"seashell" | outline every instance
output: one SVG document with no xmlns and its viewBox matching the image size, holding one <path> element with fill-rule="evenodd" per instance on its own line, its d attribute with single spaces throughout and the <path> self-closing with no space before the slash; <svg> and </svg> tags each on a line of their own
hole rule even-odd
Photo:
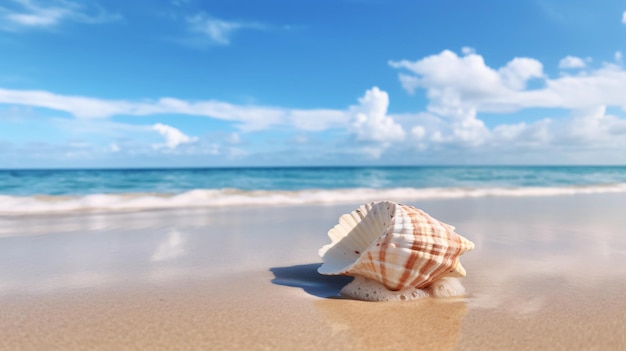
<svg viewBox="0 0 626 351">
<path fill-rule="evenodd" d="M 318 269 L 319 273 L 329 275 L 347 275 L 365 278 L 372 281 L 370 285 L 382 284 L 387 289 L 393 291 L 402 291 L 408 289 L 425 289 L 435 282 L 447 277 L 464 277 L 466 273 L 459 260 L 459 256 L 474 248 L 474 243 L 454 232 L 454 227 L 437 220 L 417 208 L 388 201 L 366 203 L 349 214 L 341 216 L 337 225 L 328 232 L 331 243 L 322 247 L 318 252 L 324 262 Z M 344 289 L 349 295 L 361 298 L 355 291 L 355 285 L 363 286 L 364 280 L 359 278 Z M 422 296 L 421 292 L 408 292 L 414 298 Z M 457 283 L 450 281 L 445 286 L 458 284 L 464 294 L 464 289 Z M 399 299 L 405 299 L 405 295 L 401 293 Z"/>
</svg>

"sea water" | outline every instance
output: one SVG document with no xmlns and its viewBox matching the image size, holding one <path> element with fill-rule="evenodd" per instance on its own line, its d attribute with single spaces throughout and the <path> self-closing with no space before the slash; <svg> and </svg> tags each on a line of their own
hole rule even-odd
<svg viewBox="0 0 626 351">
<path fill-rule="evenodd" d="M 157 208 L 229 206 L 240 205 L 283 205 L 325 203 L 347 203 L 387 199 L 399 201 L 426 199 L 491 196 L 553 196 L 585 193 L 626 192 L 626 166 L 482 166 L 460 167 L 314 167 L 270 168 L 126 169 L 53 170 L 0 170 L 0 214 L 12 214 L 87 211 L 130 210 Z"/>
</svg>

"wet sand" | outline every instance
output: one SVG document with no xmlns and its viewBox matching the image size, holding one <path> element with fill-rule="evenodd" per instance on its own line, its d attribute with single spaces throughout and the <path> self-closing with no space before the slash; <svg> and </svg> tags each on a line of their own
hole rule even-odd
<svg viewBox="0 0 626 351">
<path fill-rule="evenodd" d="M 329 241 L 325 235 L 341 215 L 354 209 L 356 205 L 222 209 L 204 209 L 56 216 L 0 217 L 0 349 L 14 350 L 155 349 L 246 349 L 250 350 L 385 349 L 483 350 L 488 349 L 551 349 L 620 350 L 626 342 L 626 196 L 618 194 L 523 198 L 481 198 L 411 202 L 439 219 L 456 226 L 457 231 L 476 243 L 476 249 L 461 258 L 469 275 L 462 281 L 471 296 L 459 299 L 424 299 L 416 302 L 376 303 L 338 299 L 338 291 L 350 278 L 321 276 L 315 272 L 319 265 L 318 248 Z"/>
</svg>

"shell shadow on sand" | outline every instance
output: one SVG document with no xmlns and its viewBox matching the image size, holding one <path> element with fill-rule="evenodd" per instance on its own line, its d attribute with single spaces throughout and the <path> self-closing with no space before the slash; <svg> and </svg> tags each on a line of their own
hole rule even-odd
<svg viewBox="0 0 626 351">
<path fill-rule="evenodd" d="M 320 263 L 298 265 L 283 267 L 275 267 L 268 269 L 274 274 L 273 284 L 298 288 L 302 289 L 307 293 L 311 295 L 323 298 L 340 298 L 339 291 L 347 284 L 354 279 L 353 277 L 345 276 L 329 276 L 320 274 L 317 270 L 321 265 Z"/>
</svg>

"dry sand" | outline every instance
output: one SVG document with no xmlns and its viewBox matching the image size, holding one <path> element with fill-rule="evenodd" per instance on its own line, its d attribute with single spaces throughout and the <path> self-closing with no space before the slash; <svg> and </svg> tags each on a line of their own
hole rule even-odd
<svg viewBox="0 0 626 351">
<path fill-rule="evenodd" d="M 338 299 L 337 292 L 350 278 L 318 276 L 317 249 L 328 241 L 326 233 L 343 213 L 351 211 L 356 205 L 165 211 L 54 216 L 0 217 L 0 349 L 13 350 L 157 349 L 266 350 L 368 349 L 495 350 L 538 349 L 622 350 L 626 345 L 626 195 L 580 195 L 557 197 L 456 199 L 412 203 L 439 219 L 456 226 L 458 232 L 475 242 L 477 248 L 461 258 L 469 274 L 463 281 L 471 296 L 461 299 L 425 299 L 416 302 L 376 303 Z"/>
</svg>

